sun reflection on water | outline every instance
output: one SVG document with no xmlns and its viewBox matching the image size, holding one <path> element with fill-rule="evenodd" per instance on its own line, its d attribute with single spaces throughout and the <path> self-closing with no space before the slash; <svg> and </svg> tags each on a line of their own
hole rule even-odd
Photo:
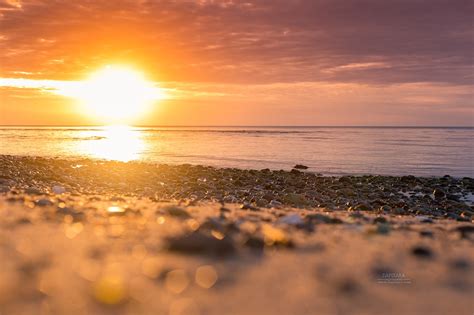
<svg viewBox="0 0 474 315">
<path fill-rule="evenodd" d="M 80 141 L 77 149 L 82 153 L 90 157 L 109 160 L 115 160 L 125 162 L 139 159 L 146 148 L 146 144 L 142 137 L 141 131 L 128 126 L 107 126 L 94 133 L 94 137 L 93 140 Z"/>
</svg>

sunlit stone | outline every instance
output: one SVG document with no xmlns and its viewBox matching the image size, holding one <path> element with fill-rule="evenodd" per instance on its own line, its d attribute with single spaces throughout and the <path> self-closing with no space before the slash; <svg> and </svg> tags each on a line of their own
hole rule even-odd
<svg viewBox="0 0 474 315">
<path fill-rule="evenodd" d="M 189 279 L 185 271 L 183 270 L 174 270 L 167 273 L 165 281 L 165 286 L 167 290 L 173 293 L 178 294 L 182 293 L 188 286 L 189 284 Z"/>
<path fill-rule="evenodd" d="M 83 224 L 79 222 L 77 223 L 69 224 L 65 226 L 65 234 L 67 238 L 71 239 L 75 238 L 78 234 L 82 232 L 83 228 Z"/>
<path fill-rule="evenodd" d="M 117 206 L 111 206 L 107 208 L 107 212 L 110 214 L 123 214 L 125 213 L 125 209 L 121 207 Z"/>
<path fill-rule="evenodd" d="M 218 279 L 218 275 L 217 272 L 213 266 L 209 265 L 204 265 L 206 266 L 201 266 L 197 268 L 195 276 L 195 281 L 200 287 L 208 289 L 212 287 L 216 283 Z"/>
<path fill-rule="evenodd" d="M 99 302 L 108 305 L 115 305 L 124 302 L 127 296 L 126 288 L 124 280 L 121 276 L 117 275 L 107 275 L 102 277 L 94 284 L 93 293 L 95 299 Z"/>
<path fill-rule="evenodd" d="M 215 230 L 212 230 L 211 233 L 212 236 L 217 239 L 220 240 L 224 239 L 225 235 L 219 231 Z"/>
</svg>

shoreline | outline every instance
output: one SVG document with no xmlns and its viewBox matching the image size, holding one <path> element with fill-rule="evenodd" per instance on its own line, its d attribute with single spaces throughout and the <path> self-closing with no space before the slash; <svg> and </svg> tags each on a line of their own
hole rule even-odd
<svg viewBox="0 0 474 315">
<path fill-rule="evenodd" d="M 325 177 L 298 171 L 240 170 L 184 165 L 178 166 L 129 163 L 0 156 L 0 259 L 4 262 L 0 274 L 0 314 L 168 314 L 173 315 L 236 314 L 423 314 L 469 314 L 474 307 L 471 296 L 474 289 L 474 242 L 473 207 L 461 199 L 473 191 L 474 179 L 369 176 Z"/>
<path fill-rule="evenodd" d="M 474 179 L 469 177 L 456 178 L 451 176 L 435 177 L 364 175 L 360 176 L 324 176 L 310 172 L 294 169 L 290 171 L 265 169 L 261 170 L 228 168 L 186 164 L 179 165 L 157 164 L 142 162 L 124 162 L 87 159 L 67 159 L 0 155 L 0 191 L 6 192 L 15 189 L 39 194 L 52 192 L 54 186 L 65 192 L 85 194 L 120 194 L 137 197 L 146 197 L 156 201 L 193 202 L 204 200 L 225 203 L 238 203 L 250 207 L 268 207 L 291 206 L 301 208 L 329 208 L 335 210 L 350 210 L 372 211 L 376 213 L 430 215 L 468 221 L 474 213 L 473 207 Z"/>
</svg>

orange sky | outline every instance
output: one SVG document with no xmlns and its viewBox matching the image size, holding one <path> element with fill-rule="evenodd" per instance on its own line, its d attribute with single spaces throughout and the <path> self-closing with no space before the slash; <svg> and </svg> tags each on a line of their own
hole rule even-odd
<svg viewBox="0 0 474 315">
<path fill-rule="evenodd" d="M 58 82 L 79 81 L 108 64 L 127 65 L 144 73 L 149 80 L 169 92 L 166 99 L 156 102 L 146 116 L 130 123 L 146 125 L 437 125 L 474 126 L 472 53 L 473 49 L 472 1 L 422 1 L 276 0 L 239 1 L 221 0 L 134 0 L 92 1 L 0 0 L 0 125 L 63 125 L 100 124 L 105 122 L 86 113 L 76 100 L 54 93 Z"/>
</svg>

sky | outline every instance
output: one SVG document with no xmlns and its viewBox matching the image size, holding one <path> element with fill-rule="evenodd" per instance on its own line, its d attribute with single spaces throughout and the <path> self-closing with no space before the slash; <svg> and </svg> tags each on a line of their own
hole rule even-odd
<svg viewBox="0 0 474 315">
<path fill-rule="evenodd" d="M 72 82 L 80 82 L 105 65 L 125 65 L 143 73 L 146 79 L 165 91 L 166 97 L 153 103 L 146 113 L 129 123 L 144 125 L 291 125 L 474 126 L 473 75 L 474 30 L 473 25 L 474 2 L 461 0 L 243 0 L 119 0 L 109 1 L 87 0 L 0 0 L 0 125 L 82 125 L 107 123 L 106 119 L 94 117 L 73 98 L 58 92 L 58 86 Z"/>
</svg>

